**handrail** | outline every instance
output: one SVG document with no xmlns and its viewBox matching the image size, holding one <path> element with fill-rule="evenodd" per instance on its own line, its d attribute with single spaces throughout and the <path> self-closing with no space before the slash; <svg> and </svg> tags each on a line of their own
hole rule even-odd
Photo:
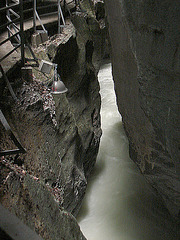
<svg viewBox="0 0 180 240">
<path fill-rule="evenodd" d="M 15 4 L 1 8 L 0 7 L 0 12 L 6 11 L 7 10 L 12 9 L 12 8 L 20 5 L 20 3 L 16 3 L 18 4 Z"/>
<path fill-rule="evenodd" d="M 9 10 L 15 17 L 20 17 L 19 14 L 18 14 L 14 11 L 13 11 L 11 7 Z"/>
<path fill-rule="evenodd" d="M 16 33 L 12 36 L 10 37 L 5 39 L 4 41 L 0 42 L 0 46 L 4 44 L 8 41 L 13 39 L 13 38 L 19 34 L 19 32 Z"/>
<path fill-rule="evenodd" d="M 8 21 L 12 23 L 9 25 L 13 25 L 18 31 L 20 31 L 19 27 L 17 27 L 13 20 L 12 20 L 7 16 L 6 16 Z"/>
<path fill-rule="evenodd" d="M 12 23 L 16 23 L 20 21 L 17 20 L 20 20 L 20 16 L 19 18 L 14 19 L 0 26 L 0 29 L 4 29 L 6 27 L 12 24 Z"/>
<path fill-rule="evenodd" d="M 63 1 L 64 4 L 66 2 L 62 0 L 61 0 L 57 0 L 57 3 L 56 4 L 52 3 L 54 4 L 48 4 L 45 6 L 43 6 L 37 7 L 37 0 L 34 0 L 33 3 L 33 20 L 34 32 L 36 32 L 36 21 L 38 18 L 38 22 L 39 21 L 42 28 L 46 33 L 47 31 L 44 26 L 40 18 L 40 15 L 38 14 L 38 10 L 44 9 L 48 8 L 52 6 L 57 6 L 58 10 L 58 33 L 60 33 L 61 23 L 60 25 L 60 20 L 62 17 L 63 25 L 65 25 L 65 21 L 63 15 L 62 8 L 61 10 L 61 5 L 62 1 Z"/>
<path fill-rule="evenodd" d="M 8 133 L 11 138 L 16 146 L 18 147 L 18 149 L 14 149 L 10 150 L 0 151 L 0 156 L 10 155 L 20 153 L 26 153 L 26 151 L 18 140 L 15 136 L 13 132 L 4 115 L 0 109 L 0 120 L 5 129 Z"/>
<path fill-rule="evenodd" d="M 60 33 L 60 27 L 63 27 L 65 24 L 65 22 L 62 11 L 61 7 L 62 6 L 58 7 L 60 2 L 61 5 L 63 3 L 67 5 L 74 3 L 77 4 L 77 1 L 73 0 L 67 3 L 65 0 L 57 0 L 57 2 L 48 4 L 45 6 L 39 6 L 38 5 L 37 10 L 43 10 L 48 8 L 57 6 L 58 8 L 57 11 L 56 11 L 45 13 L 38 14 L 33 8 L 23 10 L 23 5 L 26 4 L 37 1 L 35 0 L 20 0 L 19 3 L 12 4 L 8 6 L 1 8 L 0 9 L 0 13 L 4 11 L 8 11 L 12 13 L 16 18 L 12 20 L 9 13 L 9 15 L 6 15 L 8 22 L 0 26 L 0 29 L 4 29 L 6 26 L 9 30 L 9 37 L 6 39 L 0 42 L 0 46 L 4 44 L 8 41 L 14 39 L 16 39 L 18 45 L 13 48 L 15 49 L 12 50 L 0 59 L 0 63 L 2 61 L 12 53 L 18 48 L 25 45 L 21 43 L 24 42 L 24 36 L 22 39 L 21 36 L 23 36 L 23 23 L 22 16 L 23 14 L 34 10 L 34 15 L 33 17 L 38 19 L 44 31 L 46 31 L 41 21 L 40 17 L 47 16 L 49 16 L 53 14 L 58 14 L 58 33 Z M 25 54 L 23 52 L 25 47 L 21 47 L 22 51 L 21 54 Z M 16 8 L 19 7 L 16 12 L 11 8 Z M 20 23 L 21 27 L 20 28 L 15 24 Z M 63 25 L 60 24 L 60 18 L 62 19 Z M 32 17 L 27 19 L 32 19 Z M 13 33 L 12 29 L 14 29 Z M 20 57 L 24 58 L 23 56 Z"/>
<path fill-rule="evenodd" d="M 22 56 L 23 53 L 24 55 L 23 48 L 25 48 L 20 46 L 23 46 L 24 39 L 23 34 L 23 29 L 22 25 L 23 19 L 22 21 L 23 13 L 22 15 L 23 7 L 23 0 L 20 0 L 20 2 L 16 4 L 8 5 L 8 1 L 6 1 L 6 7 L 0 9 L 0 12 L 2 12 L 2 10 L 5 10 L 9 12 L 9 14 L 6 15 L 8 22 L 0 26 L 0 29 L 6 26 L 8 30 L 8 38 L 0 42 L 0 46 L 4 44 L 8 41 L 14 39 L 16 39 L 17 43 L 17 45 L 12 48 L 14 49 L 11 50 L 6 54 L 0 58 L 0 63 L 20 47 L 22 48 L 21 49 L 21 59 L 23 63 L 24 56 Z M 21 14 L 17 14 L 13 9 L 12 11 L 12 7 L 16 7 L 14 6 L 19 6 L 19 13 Z M 19 27 L 15 24 L 15 20 L 16 22 L 18 18 L 20 21 L 20 27 Z M 10 15 L 10 11 L 16 18 L 13 21 L 10 16 Z M 14 32 L 11 30 L 14 29 Z M 12 29 L 11 27 L 12 25 Z"/>
<path fill-rule="evenodd" d="M 21 43 L 20 36 L 19 37 L 20 32 L 19 31 L 18 33 L 15 28 L 13 29 L 17 32 L 15 34 L 13 33 L 9 27 L 7 27 L 7 28 L 9 32 L 9 34 L 10 32 L 12 36 L 11 36 L 8 38 L 13 37 L 16 39 L 17 43 L 21 44 L 19 43 Z M 15 36 L 16 34 L 17 33 L 17 36 Z"/>
<path fill-rule="evenodd" d="M 2 66 L 1 65 L 0 63 L 0 70 L 5 80 L 9 90 L 14 100 L 17 101 L 17 98 L 14 92 L 8 79 L 4 71 Z"/>
<path fill-rule="evenodd" d="M 45 6 L 39 6 L 37 7 L 37 11 L 38 11 L 51 7 L 55 7 L 57 6 L 57 2 L 55 3 L 50 3 Z M 39 17 L 50 16 L 54 14 L 57 14 L 58 12 L 58 10 L 56 11 L 45 13 L 39 13 Z M 3 10 L 7 10 L 13 7 L 15 7 L 19 5 L 19 2 L 18 4 L 14 4 L 10 6 L 2 8 L 1 7 L 0 12 Z M 11 22 L 7 23 L 6 23 L 0 26 L 0 29 L 4 29 L 5 28 L 9 25 L 13 23 Z M 32 8 L 24 9 L 23 12 L 25 14 L 32 11 L 33 14 L 33 8 L 31 7 Z M 24 0 L 23 4 L 27 4 L 28 3 L 33 2 L 33 0 Z M 15 19 L 13 19 L 14 24 L 15 23 L 18 23 L 20 19 L 19 17 Z M 69 5 L 73 3 L 74 2 L 75 4 L 75 0 L 73 0 L 69 2 L 66 2 L 66 5 Z M 33 16 L 26 18 L 26 20 L 29 20 L 33 18 Z M 60 0 L 61 3 L 65 2 L 63 1 L 65 0 Z"/>
<path fill-rule="evenodd" d="M 9 22 L 11 23 L 7 26 L 8 32 L 8 37 L 14 36 L 14 39 L 18 42 L 16 43 L 21 44 L 20 32 L 20 28 L 16 26 L 16 25 L 11 18 L 11 14 L 17 18 L 15 19 L 20 18 L 20 20 L 21 22 L 22 14 L 20 10 L 20 15 L 15 12 L 12 8 L 9 8 L 7 11 L 6 17 L 8 21 Z M 23 0 L 22 0 L 18 3 L 18 4 L 20 8 L 23 4 Z M 8 0 L 6 0 L 6 5 L 8 8 Z M 13 33 L 12 31 L 12 27 L 14 31 Z M 9 5 L 9 7 L 13 6 L 11 5 Z M 14 34 L 19 33 L 16 35 Z"/>
<path fill-rule="evenodd" d="M 1 62 L 10 55 L 18 48 L 22 45 L 20 44 L 19 43 L 16 47 L 15 46 L 13 50 L 12 50 L 0 59 L 0 63 Z"/>
</svg>

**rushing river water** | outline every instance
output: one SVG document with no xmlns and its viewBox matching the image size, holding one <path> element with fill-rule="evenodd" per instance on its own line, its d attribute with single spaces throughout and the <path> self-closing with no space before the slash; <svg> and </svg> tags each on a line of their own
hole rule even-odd
<svg viewBox="0 0 180 240">
<path fill-rule="evenodd" d="M 100 148 L 95 169 L 92 177 L 90 180 L 85 198 L 80 213 L 78 217 L 78 221 L 82 231 L 88 240 L 177 240 L 176 231 L 164 210 L 150 187 L 133 162 L 129 157 L 128 150 L 128 141 L 124 131 L 120 115 L 117 108 L 111 72 L 111 64 L 104 64 L 101 68 L 99 73 L 100 91 L 102 100 L 101 117 L 103 134 L 101 140 Z"/>
</svg>

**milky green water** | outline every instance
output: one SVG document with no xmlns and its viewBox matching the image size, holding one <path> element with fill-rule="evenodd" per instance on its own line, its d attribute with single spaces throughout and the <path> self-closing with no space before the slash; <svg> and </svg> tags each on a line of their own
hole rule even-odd
<svg viewBox="0 0 180 240">
<path fill-rule="evenodd" d="M 117 108 L 111 72 L 111 64 L 104 64 L 99 73 L 99 79 L 101 91 L 100 92 L 102 100 L 101 117 L 103 134 L 101 140 L 100 148 L 95 169 L 92 177 L 90 180 L 85 198 L 83 202 L 82 208 L 78 217 L 78 221 L 82 231 L 88 240 L 178 240 L 172 224 L 168 217 L 164 212 L 159 202 L 151 188 L 147 183 L 145 179 L 140 173 L 133 161 L 129 158 L 128 149 L 128 141 L 124 131 L 120 115 Z"/>
</svg>

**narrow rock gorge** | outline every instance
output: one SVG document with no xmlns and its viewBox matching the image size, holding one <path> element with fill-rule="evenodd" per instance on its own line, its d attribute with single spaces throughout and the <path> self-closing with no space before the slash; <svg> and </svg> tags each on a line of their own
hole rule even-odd
<svg viewBox="0 0 180 240">
<path fill-rule="evenodd" d="M 179 138 L 179 114 L 178 110 L 179 98 L 179 81 L 180 73 L 179 40 L 180 5 L 179 1 L 161 0 L 139 0 L 135 1 L 127 0 L 110 0 L 100 1 L 81 0 L 78 8 L 70 13 L 70 18 L 66 19 L 67 25 L 62 34 L 51 36 L 48 41 L 33 49 L 38 61 L 44 60 L 58 64 L 58 71 L 69 92 L 58 96 L 51 93 L 53 74 L 43 74 L 33 67 L 33 82 L 28 82 L 20 76 L 21 71 L 19 63 L 7 73 L 8 77 L 17 96 L 19 102 L 14 102 L 2 77 L 0 81 L 0 107 L 17 138 L 21 141 L 26 150 L 26 154 L 0 157 L 0 203 L 45 240 L 63 239 L 61 240 L 85 239 L 75 219 L 80 208 L 86 190 L 88 179 L 95 164 L 102 132 L 101 128 L 100 113 L 101 101 L 99 93 L 99 85 L 97 77 L 102 58 L 109 55 L 110 48 L 117 104 L 122 117 L 125 130 L 129 140 L 129 150 L 131 159 L 135 162 L 175 220 L 179 220 L 180 193 Z M 1 123 L 0 126 L 0 150 L 11 149 L 15 147 Z M 48 25 L 48 30 L 54 34 L 57 23 Z M 32 28 L 26 34 L 29 40 L 32 33 Z M 105 20 L 104 1 L 106 13 Z"/>
<path fill-rule="evenodd" d="M 112 56 L 113 74 L 117 99 L 118 107 L 123 119 L 124 126 L 129 139 L 130 147 L 130 156 L 137 164 L 141 171 L 163 200 L 166 206 L 173 217 L 179 218 L 180 198 L 179 199 L 180 187 L 179 142 L 179 89 L 180 67 L 179 43 L 180 35 L 179 29 L 180 17 L 179 13 L 180 9 L 180 5 L 179 1 L 156 1 L 150 0 L 146 1 L 142 0 L 135 1 L 127 0 L 106 0 L 105 2 L 112 48 Z"/>
</svg>

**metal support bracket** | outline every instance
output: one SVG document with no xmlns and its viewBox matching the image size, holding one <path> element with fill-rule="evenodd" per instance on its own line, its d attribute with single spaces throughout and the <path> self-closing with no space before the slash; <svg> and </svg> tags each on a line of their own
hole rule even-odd
<svg viewBox="0 0 180 240">
<path fill-rule="evenodd" d="M 14 100 L 17 101 L 18 100 L 14 92 L 8 79 L 0 63 L 0 70 L 5 80 L 9 90 Z"/>
<path fill-rule="evenodd" d="M 19 149 L 14 149 L 10 150 L 0 151 L 0 156 L 10 155 L 15 154 L 22 153 L 26 153 L 26 151 L 18 140 L 15 136 L 11 129 L 11 128 L 8 123 L 6 119 L 1 110 L 0 111 L 0 120 L 2 124 L 8 133 L 14 143 L 18 148 Z"/>
</svg>

